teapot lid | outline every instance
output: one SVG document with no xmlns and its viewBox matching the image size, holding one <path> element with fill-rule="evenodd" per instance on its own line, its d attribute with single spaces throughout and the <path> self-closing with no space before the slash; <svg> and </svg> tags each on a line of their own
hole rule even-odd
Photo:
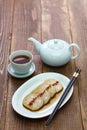
<svg viewBox="0 0 87 130">
<path fill-rule="evenodd" d="M 55 39 L 47 41 L 47 45 L 49 49 L 56 50 L 60 50 L 64 48 L 64 46 L 65 42 L 61 40 L 57 39 Z"/>
</svg>

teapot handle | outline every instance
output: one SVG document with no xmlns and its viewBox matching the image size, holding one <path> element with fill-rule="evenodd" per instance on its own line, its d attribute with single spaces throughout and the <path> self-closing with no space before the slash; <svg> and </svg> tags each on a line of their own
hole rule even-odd
<svg viewBox="0 0 87 130">
<path fill-rule="evenodd" d="M 76 43 L 72 43 L 69 47 L 70 50 L 72 50 L 71 47 L 75 47 L 77 51 L 77 53 L 74 57 L 72 54 L 71 58 L 72 60 L 77 58 L 80 54 L 80 48 Z"/>
</svg>

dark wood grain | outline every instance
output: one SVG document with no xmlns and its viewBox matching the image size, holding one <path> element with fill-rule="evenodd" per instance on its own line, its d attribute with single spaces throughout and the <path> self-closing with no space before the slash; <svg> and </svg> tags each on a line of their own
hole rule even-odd
<svg viewBox="0 0 87 130">
<path fill-rule="evenodd" d="M 70 45 L 73 41 L 71 26 L 70 11 L 72 11 L 73 10 L 69 10 L 69 5 L 68 1 L 56 1 L 58 0 L 51 1 L 53 0 L 45 2 L 43 0 L 43 8 L 42 14 L 43 18 L 42 23 L 42 27 L 43 31 L 42 32 L 42 37 L 44 41 L 44 39 L 48 39 L 57 38 L 62 39 L 70 43 Z M 58 128 L 65 129 L 67 129 L 67 125 L 68 127 L 68 129 L 77 130 L 78 129 L 82 130 L 82 125 L 78 123 L 81 123 L 81 119 L 79 103 L 78 96 L 78 87 L 76 83 L 75 85 L 75 92 L 71 100 L 68 104 L 69 106 L 67 110 L 66 106 L 65 106 L 61 113 L 63 114 L 57 113 L 56 115 L 56 119 L 52 122 L 57 126 L 58 124 Z M 52 71 L 61 73 L 68 76 L 70 78 L 72 73 L 73 73 L 75 65 L 74 61 L 71 61 L 70 63 L 62 67 L 52 68 L 48 66 L 44 66 L 44 71 Z M 76 111 L 78 111 L 74 116 L 73 115 Z M 72 119 L 72 115 L 73 117 L 73 122 L 71 121 Z M 66 120 L 62 120 L 65 119 L 65 118 L 67 117 L 67 119 Z M 45 25 L 45 29 L 44 31 L 44 27 Z M 63 121 L 63 126 L 62 124 Z M 46 8 L 47 6 L 47 10 Z"/>
<path fill-rule="evenodd" d="M 87 109 L 86 111 L 87 105 L 87 90 L 86 86 L 87 86 L 86 80 L 87 74 L 87 68 L 86 70 L 87 62 L 86 58 L 87 56 L 87 36 L 86 38 L 87 32 L 87 1 L 85 0 L 48 0 L 10 0 L 6 1 L 0 0 L 0 130 L 48 130 L 48 129 L 52 130 L 56 129 L 57 130 L 87 130 Z M 74 91 L 72 96 L 70 100 L 61 108 L 59 112 L 57 112 L 51 123 L 48 127 L 45 126 L 45 122 L 47 119 L 47 117 L 39 119 L 33 120 L 35 119 L 28 119 L 16 113 L 13 109 L 11 104 L 12 100 L 12 97 L 14 93 L 22 84 L 36 75 L 45 72 L 55 72 L 63 74 L 70 78 L 75 70 L 77 65 L 82 70 L 80 75 L 74 86 Z M 56 38 L 61 39 L 66 41 L 70 44 L 74 42 L 74 43 L 78 43 L 81 49 L 81 54 L 79 58 L 71 61 L 65 65 L 60 67 L 52 67 L 45 64 L 42 61 L 39 54 L 36 51 L 33 44 L 27 40 L 29 37 L 33 37 L 40 41 L 43 45 L 45 41 Z M 8 58 L 11 53 L 16 50 L 20 50 L 22 49 L 26 50 L 31 51 L 34 57 L 33 61 L 36 68 L 34 73 L 29 77 L 22 79 L 15 78 L 8 74 L 7 70 L 7 66 L 9 62 Z M 73 53 L 75 54 L 77 50 L 73 49 Z"/>
<path fill-rule="evenodd" d="M 86 34 L 87 36 L 86 32 L 87 34 L 87 15 L 86 10 L 87 2 L 86 0 L 84 1 L 78 0 L 80 1 L 76 0 L 76 1 L 74 0 L 72 1 L 70 1 L 70 10 L 72 10 L 72 12 L 70 11 L 71 22 L 72 30 L 73 41 L 78 43 L 80 46 L 81 50 L 81 54 L 79 58 L 76 62 L 76 65 L 80 67 L 82 69 L 82 73 L 79 81 L 79 91 L 78 89 L 79 97 L 80 104 L 82 119 L 83 129 L 86 130 L 87 128 L 87 109 L 86 111 L 87 105 L 87 89 L 86 85 L 87 86 L 86 82 L 87 72 L 86 65 L 87 67 L 87 59 L 86 61 L 87 57 L 86 59 L 87 55 L 87 39 Z"/>
<path fill-rule="evenodd" d="M 11 51 L 10 53 L 16 50 L 20 50 L 22 49 L 26 50 L 31 51 L 34 56 L 34 60 L 36 68 L 35 73 L 31 76 L 27 78 L 23 79 L 10 78 L 12 77 L 9 74 L 9 78 L 8 99 L 7 105 L 6 122 L 6 130 L 10 130 L 14 129 L 19 130 L 19 129 L 23 130 L 28 129 L 34 129 L 35 126 L 37 129 L 37 120 L 36 122 L 25 118 L 20 116 L 16 113 L 14 111 L 12 108 L 11 103 L 12 96 L 17 89 L 18 88 L 26 81 L 32 77 L 33 76 L 42 72 L 42 63 L 39 57 L 35 51 L 33 46 L 34 45 L 27 41 L 28 37 L 34 37 L 40 40 L 41 38 L 41 22 L 40 24 L 41 20 L 40 15 L 41 9 L 40 4 L 40 0 L 29 1 L 19 0 L 21 1 L 15 0 L 14 7 L 13 25 L 12 34 Z M 9 116 L 10 114 L 10 118 L 8 118 Z"/>
<path fill-rule="evenodd" d="M 3 0 L 5 1 L 1 0 L 0 1 L 0 130 L 4 130 L 5 129 L 6 119 L 6 113 L 7 101 L 8 93 L 7 95 L 8 89 L 8 82 L 7 69 L 8 59 L 10 47 L 11 39 L 10 39 L 12 27 L 12 21 L 13 11 L 13 7 L 14 1 L 12 0 L 7 0 L 9 1 Z"/>
</svg>

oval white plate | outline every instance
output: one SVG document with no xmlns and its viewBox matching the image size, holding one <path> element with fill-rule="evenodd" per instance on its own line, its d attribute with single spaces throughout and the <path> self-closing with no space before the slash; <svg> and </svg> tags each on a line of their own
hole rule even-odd
<svg viewBox="0 0 87 130">
<path fill-rule="evenodd" d="M 65 76 L 61 74 L 57 73 L 47 72 L 49 73 L 43 73 L 36 76 L 35 76 L 26 82 L 17 89 L 12 98 L 12 105 L 14 110 L 19 114 L 25 117 L 30 118 L 41 118 L 47 116 L 52 113 L 53 110 L 59 99 L 58 97 L 58 100 L 56 102 L 46 109 L 41 111 L 36 111 L 34 112 L 27 109 L 22 105 L 23 98 L 34 89 L 45 80 L 49 78 L 53 78 L 59 80 L 62 84 L 64 88 L 64 90 L 62 91 L 64 91 L 66 87 L 70 80 L 70 79 Z M 73 92 L 73 86 L 65 99 L 62 104 L 61 107 L 69 100 Z"/>
</svg>

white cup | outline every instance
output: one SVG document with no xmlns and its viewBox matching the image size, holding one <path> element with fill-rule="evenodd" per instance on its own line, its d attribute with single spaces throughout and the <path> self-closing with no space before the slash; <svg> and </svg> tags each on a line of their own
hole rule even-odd
<svg viewBox="0 0 87 130">
<path fill-rule="evenodd" d="M 19 50 L 12 52 L 10 56 L 9 57 L 9 58 L 12 68 L 16 74 L 24 74 L 28 73 L 30 68 L 31 68 L 32 60 L 33 62 L 33 57 L 32 53 L 26 50 Z M 18 57 L 22 57 L 20 58 L 24 57 L 26 58 L 24 59 L 29 58 L 28 61 L 24 62 L 23 59 L 21 61 L 20 59 L 18 64 L 17 61 L 18 63 L 17 59 L 18 60 Z M 15 62 L 14 58 L 15 59 L 16 59 L 17 62 Z"/>
</svg>

